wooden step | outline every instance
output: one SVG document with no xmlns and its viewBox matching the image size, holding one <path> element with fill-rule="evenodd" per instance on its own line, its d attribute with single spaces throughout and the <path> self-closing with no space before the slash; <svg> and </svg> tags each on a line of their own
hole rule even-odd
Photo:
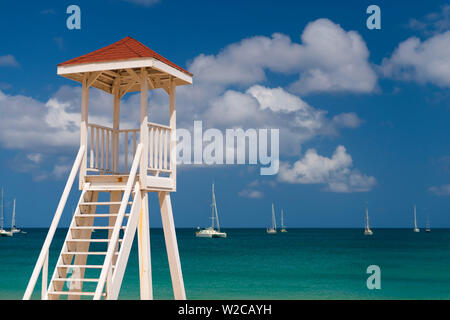
<svg viewBox="0 0 450 320">
<path fill-rule="evenodd" d="M 114 226 L 77 226 L 69 228 L 72 230 L 89 230 L 93 229 L 98 230 L 110 230 L 114 229 Z M 126 226 L 124 226 L 120 228 L 122 229 L 126 229 Z"/>
<path fill-rule="evenodd" d="M 107 214 L 97 213 L 95 214 L 76 214 L 75 217 L 79 218 L 98 217 L 115 217 L 119 215 L 116 213 L 109 213 Z M 131 215 L 128 213 L 127 213 L 123 216 L 128 217 Z"/>
<path fill-rule="evenodd" d="M 100 242 L 110 242 L 110 239 L 69 239 L 71 240 L 67 240 L 67 242 Z M 120 239 L 119 238 L 118 242 L 122 242 L 124 240 Z"/>
<path fill-rule="evenodd" d="M 62 255 L 105 255 L 108 253 L 106 252 L 97 252 L 91 251 L 89 252 L 63 252 Z M 114 253 L 117 255 L 118 253 L 119 252 Z"/>
<path fill-rule="evenodd" d="M 53 281 L 62 282 L 98 282 L 99 280 L 100 279 L 90 278 L 55 278 L 57 279 L 53 279 Z"/>
<path fill-rule="evenodd" d="M 89 191 L 109 192 L 116 191 L 125 191 L 126 188 L 126 184 L 118 184 L 114 185 L 108 184 L 91 184 L 89 188 Z"/>
<path fill-rule="evenodd" d="M 117 201 L 113 202 L 83 202 L 78 205 L 83 206 L 91 206 L 96 205 L 94 206 L 109 205 L 121 205 L 121 201 Z M 132 205 L 132 201 L 130 201 L 126 203 L 129 205 Z"/>
<path fill-rule="evenodd" d="M 58 265 L 57 268 L 73 268 L 90 269 L 102 269 L 103 267 L 103 265 Z M 114 266 L 113 267 L 114 269 Z"/>
<path fill-rule="evenodd" d="M 63 295 L 80 296 L 94 296 L 95 294 L 95 292 L 84 292 L 66 291 L 50 291 L 49 290 L 48 295 Z M 102 296 L 106 296 L 106 293 L 102 293 Z"/>
</svg>

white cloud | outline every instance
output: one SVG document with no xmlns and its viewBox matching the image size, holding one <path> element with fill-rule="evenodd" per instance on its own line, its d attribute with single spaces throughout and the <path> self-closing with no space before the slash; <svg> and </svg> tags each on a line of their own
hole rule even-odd
<svg viewBox="0 0 450 320">
<path fill-rule="evenodd" d="M 58 179 L 61 178 L 65 177 L 67 173 L 68 173 L 71 168 L 71 166 L 69 165 L 55 165 L 53 170 L 52 173 L 54 176 L 54 177 Z"/>
<path fill-rule="evenodd" d="M 26 156 L 28 160 L 32 161 L 32 162 L 37 164 L 41 162 L 43 157 L 42 154 L 38 153 L 31 153 L 33 154 L 29 154 Z"/>
<path fill-rule="evenodd" d="M 21 95 L 7 95 L 0 91 L 0 111 L 2 116 L 0 118 L 0 145 L 7 148 L 18 149 L 37 150 L 42 147 L 69 146 L 74 145 L 79 138 L 78 131 L 78 122 L 70 123 L 69 118 L 71 116 L 66 109 L 66 105 L 60 104 L 55 100 L 51 100 L 47 103 L 43 103 L 32 98 Z"/>
<path fill-rule="evenodd" d="M 352 157 L 346 151 L 345 146 L 338 146 L 333 154 L 331 158 L 329 158 L 319 155 L 315 149 L 308 149 L 303 158 L 297 161 L 292 165 L 286 162 L 281 162 L 279 171 L 278 180 L 282 182 L 297 184 L 322 184 L 326 185 L 326 190 L 333 192 L 359 192 L 372 190 L 376 183 L 376 178 L 362 174 L 357 170 L 353 168 L 353 164 Z"/>
<path fill-rule="evenodd" d="M 429 190 L 431 192 L 439 196 L 450 196 L 450 184 L 446 184 L 448 185 L 434 186 L 430 187 Z"/>
<path fill-rule="evenodd" d="M 412 29 L 420 31 L 427 35 L 439 33 L 446 31 L 450 29 L 450 5 L 446 4 L 446 5 L 441 6 L 440 11 L 427 14 L 426 16 L 420 19 L 416 19 L 412 18 L 409 20 L 408 27 Z"/>
<path fill-rule="evenodd" d="M 196 82 L 193 87 L 182 87 L 177 90 L 177 127 L 192 130 L 193 120 L 202 120 L 204 129 L 211 128 L 225 129 L 230 128 L 273 128 L 280 129 L 280 151 L 282 155 L 291 155 L 299 153 L 303 143 L 319 136 L 337 136 L 341 130 L 346 128 L 355 129 L 363 122 L 355 113 L 346 113 L 338 114 L 333 118 L 328 116 L 327 111 L 312 107 L 308 103 L 298 96 L 290 93 L 280 87 L 272 88 L 259 85 L 252 86 L 245 91 L 230 90 L 213 90 L 209 91 L 207 86 L 200 85 Z M 167 119 L 167 93 L 160 91 L 152 92 L 150 107 L 153 121 L 164 123 Z"/>
<path fill-rule="evenodd" d="M 291 85 L 291 89 L 301 93 L 318 92 L 337 92 L 341 91 L 361 93 L 367 93 L 372 92 L 376 89 L 377 79 L 376 74 L 368 62 L 369 52 L 365 43 L 361 36 L 355 31 L 345 31 L 338 25 L 327 19 L 320 19 L 308 24 L 301 37 L 302 41 L 302 65 L 300 77 L 298 81 Z"/>
<path fill-rule="evenodd" d="M 245 189 L 241 191 L 237 194 L 241 197 L 253 199 L 259 199 L 264 197 L 264 195 L 261 191 L 255 190 Z"/>
<path fill-rule="evenodd" d="M 268 89 L 264 87 L 259 85 L 255 85 L 248 89 L 246 92 L 258 100 L 261 109 L 269 109 L 275 112 L 291 112 L 301 110 L 309 110 L 312 108 L 299 97 L 291 94 L 287 92 L 280 87 L 268 90 Z"/>
<path fill-rule="evenodd" d="M 17 67 L 21 66 L 20 65 L 17 61 L 13 55 L 10 54 L 6 55 L 0 56 L 0 66 Z"/>
<path fill-rule="evenodd" d="M 205 113 L 202 120 L 206 121 L 209 126 L 224 127 L 263 128 L 280 128 L 280 134 L 281 152 L 287 154 L 298 153 L 301 144 L 319 135 L 336 135 L 341 128 L 356 128 L 363 122 L 355 113 L 345 113 L 339 114 L 332 118 L 327 117 L 327 111 L 314 108 L 310 106 L 298 96 L 289 93 L 281 88 L 269 88 L 256 85 L 251 87 L 244 93 L 233 90 L 228 90 L 222 95 L 210 101 L 210 106 Z"/>
<path fill-rule="evenodd" d="M 196 81 L 203 82 L 218 86 L 243 85 L 249 85 L 266 80 L 265 70 L 285 74 L 299 74 L 299 80 L 291 85 L 291 89 L 299 93 L 322 92 L 340 92 L 338 91 L 365 93 L 374 91 L 376 87 L 376 75 L 368 62 L 369 52 L 364 41 L 356 31 L 345 31 L 338 25 L 327 19 L 319 19 L 308 24 L 301 36 L 302 43 L 295 43 L 286 35 L 277 32 L 270 37 L 258 36 L 244 39 L 239 42 L 228 45 L 218 55 L 200 55 L 193 60 L 189 69 L 195 76 Z"/>
<path fill-rule="evenodd" d="M 332 121 L 335 125 L 337 127 L 355 128 L 359 127 L 362 123 L 363 122 L 355 113 L 351 112 L 352 113 L 342 113 L 337 115 L 333 117 Z"/>
<path fill-rule="evenodd" d="M 385 76 L 408 81 L 414 81 L 423 84 L 428 83 L 432 83 L 441 87 L 450 87 L 450 30 L 444 33 L 435 35 L 422 42 L 418 37 L 412 37 L 400 43 L 390 58 L 385 58 L 380 69 Z"/>
<path fill-rule="evenodd" d="M 62 86 L 47 102 L 42 102 L 31 97 L 20 95 L 8 95 L 0 90 L 0 146 L 11 149 L 23 149 L 30 151 L 43 149 L 57 149 L 61 147 L 71 147 L 79 145 L 80 108 L 81 104 L 81 89 L 77 87 Z M 108 126 L 112 126 L 112 107 L 113 97 L 99 90 L 91 89 L 89 103 L 89 122 Z M 131 95 L 121 103 L 122 109 L 127 111 L 121 113 L 121 128 L 137 128 L 139 119 L 139 95 Z"/>
</svg>

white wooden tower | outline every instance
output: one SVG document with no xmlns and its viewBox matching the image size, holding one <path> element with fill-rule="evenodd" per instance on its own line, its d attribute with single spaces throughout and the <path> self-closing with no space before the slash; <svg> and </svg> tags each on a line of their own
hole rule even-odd
<svg viewBox="0 0 450 320">
<path fill-rule="evenodd" d="M 117 299 L 135 234 L 137 233 L 139 257 L 140 299 L 153 299 L 151 269 L 148 192 L 157 192 L 160 208 L 171 277 L 175 299 L 186 299 L 172 211 L 170 193 L 176 191 L 176 118 L 175 95 L 177 86 L 192 84 L 192 74 L 169 61 L 131 37 L 127 37 L 111 45 L 58 65 L 57 73 L 82 84 L 80 136 L 80 147 L 42 249 L 23 298 L 30 299 L 40 274 L 42 282 L 41 299 L 79 299 L 86 296 L 95 299 Z M 77 173 L 81 195 L 52 276 L 48 278 L 48 265 L 49 249 Z M 89 91 L 90 86 L 102 90 L 113 96 L 111 109 L 112 127 L 90 123 L 88 119 Z M 126 93 L 140 91 L 140 129 L 120 129 L 120 100 Z M 170 122 L 167 126 L 148 121 L 148 90 L 164 89 L 169 97 L 168 113 Z"/>
</svg>

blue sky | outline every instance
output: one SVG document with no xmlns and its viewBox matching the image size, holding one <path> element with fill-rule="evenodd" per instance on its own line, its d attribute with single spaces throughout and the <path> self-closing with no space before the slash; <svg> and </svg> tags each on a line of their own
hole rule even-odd
<svg viewBox="0 0 450 320">
<path fill-rule="evenodd" d="M 1 45 L 0 50 L 0 185 L 5 186 L 7 205 L 7 226 L 10 220 L 12 198 L 17 198 L 17 224 L 21 226 L 49 226 L 77 148 L 80 91 L 78 84 L 56 75 L 57 64 L 115 42 L 126 36 L 132 36 L 167 58 L 194 73 L 194 86 L 181 89 L 178 96 L 179 127 L 192 125 L 194 120 L 203 120 L 209 127 L 282 128 L 280 134 L 282 171 L 276 176 L 260 176 L 258 167 L 241 165 L 205 168 L 181 167 L 178 173 L 178 192 L 172 195 L 175 219 L 178 227 L 204 226 L 209 223 L 210 182 L 216 181 L 216 195 L 223 227 L 264 227 L 270 224 L 271 201 L 275 202 L 277 211 L 284 207 L 288 227 L 363 227 L 365 203 L 369 202 L 373 227 L 410 227 L 412 223 L 412 205 L 417 204 L 419 225 L 424 225 L 428 212 L 433 227 L 450 227 L 450 89 L 450 7 L 443 1 L 410 2 L 324 1 L 305 2 L 293 1 L 220 1 L 186 1 L 106 0 L 69 2 L 51 1 L 6 4 L 0 14 Z M 66 7 L 75 3 L 81 7 L 81 30 L 67 30 L 66 25 Z M 366 26 L 366 7 L 376 3 L 381 9 L 381 30 L 369 30 Z M 93 92 L 93 114 L 109 117 L 112 111 L 101 94 Z M 130 95 L 125 98 L 123 110 L 131 110 L 124 118 L 128 121 L 138 111 L 137 96 Z M 156 198 L 151 197 L 151 223 L 155 228 L 161 225 L 156 207 Z M 49 129 L 46 118 L 50 114 L 61 121 L 60 127 Z M 68 224 L 71 207 L 79 195 L 73 191 L 63 224 Z M 149 100 L 156 110 L 162 96 L 154 92 Z M 264 93 L 276 96 L 276 107 L 263 100 Z M 224 78 L 214 79 L 215 71 L 223 72 Z M 211 109 L 224 116 L 213 118 Z M 49 108 L 49 101 L 56 101 L 55 108 Z M 248 107 L 253 113 L 238 112 Z M 273 109 L 294 108 L 294 112 Z"/>
</svg>

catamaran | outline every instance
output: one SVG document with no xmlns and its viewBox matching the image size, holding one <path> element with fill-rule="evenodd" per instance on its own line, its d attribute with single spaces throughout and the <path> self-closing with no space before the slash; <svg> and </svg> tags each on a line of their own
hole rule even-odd
<svg viewBox="0 0 450 320">
<path fill-rule="evenodd" d="M 1 192 L 1 200 L 0 207 L 1 205 L 0 222 L 0 236 L 5 237 L 10 237 L 13 235 L 12 231 L 8 231 L 4 229 L 4 192 L 2 187 Z"/>
<path fill-rule="evenodd" d="M 13 202 L 13 213 L 12 217 L 11 232 L 14 233 L 20 233 L 21 231 L 20 229 L 16 228 L 15 223 L 15 213 L 16 203 L 16 199 L 14 199 Z"/>
<path fill-rule="evenodd" d="M 364 234 L 367 235 L 373 235 L 373 233 L 371 229 L 370 230 L 369 220 L 368 209 L 368 205 L 366 202 L 366 224 Z"/>
<path fill-rule="evenodd" d="M 416 205 L 414 205 L 414 232 L 420 232 L 420 230 L 417 226 L 416 213 Z"/>
<path fill-rule="evenodd" d="M 269 229 L 268 227 L 266 231 L 268 234 L 275 234 L 277 233 L 276 224 L 275 213 L 274 209 L 274 205 L 272 202 L 272 225 Z"/>
<path fill-rule="evenodd" d="M 284 217 L 283 210 L 281 210 L 281 228 L 280 232 L 285 233 L 288 231 L 285 229 L 284 222 Z"/>
<path fill-rule="evenodd" d="M 211 227 L 207 228 L 204 229 L 196 232 L 196 237 L 218 238 L 226 238 L 227 236 L 226 232 L 221 232 L 220 230 L 220 226 L 216 202 L 214 188 L 214 182 L 212 185 L 212 194 L 211 213 L 211 217 L 212 223 Z M 215 225 L 217 225 L 217 230 L 215 229 Z"/>
</svg>

